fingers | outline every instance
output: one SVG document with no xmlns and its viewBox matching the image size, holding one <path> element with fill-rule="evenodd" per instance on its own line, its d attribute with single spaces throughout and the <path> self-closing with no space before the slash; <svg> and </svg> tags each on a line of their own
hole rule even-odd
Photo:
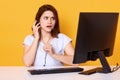
<svg viewBox="0 0 120 80">
<path fill-rule="evenodd" d="M 35 29 L 38 27 L 40 27 L 40 23 L 38 23 L 36 24 L 37 21 L 35 21 L 32 28 Z"/>
<path fill-rule="evenodd" d="M 39 23 L 35 25 L 37 26 L 35 27 L 40 27 L 40 23 Z"/>
<path fill-rule="evenodd" d="M 45 44 L 47 45 L 44 45 L 43 49 L 46 51 L 48 51 L 52 48 L 51 47 L 49 44 Z"/>
<path fill-rule="evenodd" d="M 33 31 L 35 37 L 39 37 L 39 33 L 38 30 L 40 27 L 40 23 L 38 23 L 36 24 L 37 21 L 35 21 L 32 27 Z"/>
<path fill-rule="evenodd" d="M 52 45 L 50 44 L 45 44 L 43 48 L 45 50 L 43 51 L 51 52 L 52 50 Z"/>
<path fill-rule="evenodd" d="M 34 26 L 35 26 L 37 21 L 36 19 L 33 25 Z"/>
</svg>

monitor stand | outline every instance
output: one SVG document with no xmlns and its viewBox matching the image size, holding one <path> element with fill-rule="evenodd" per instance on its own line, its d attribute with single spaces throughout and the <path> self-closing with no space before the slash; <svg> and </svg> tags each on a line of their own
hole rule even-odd
<svg viewBox="0 0 120 80">
<path fill-rule="evenodd" d="M 97 52 L 98 56 L 98 57 L 101 63 L 102 67 L 99 67 L 85 71 L 84 71 L 78 74 L 82 74 L 89 75 L 97 72 L 102 73 L 110 73 L 111 71 L 111 69 L 108 63 L 106 57 L 105 59 L 104 51 L 99 51 Z"/>
</svg>

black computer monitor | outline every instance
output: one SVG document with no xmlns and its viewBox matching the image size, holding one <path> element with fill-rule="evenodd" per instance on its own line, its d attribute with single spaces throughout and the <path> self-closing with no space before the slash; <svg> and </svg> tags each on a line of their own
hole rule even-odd
<svg viewBox="0 0 120 80">
<path fill-rule="evenodd" d="M 79 16 L 78 30 L 77 33 L 76 39 L 75 52 L 73 62 L 74 64 L 79 63 L 85 63 L 85 62 L 90 60 L 95 61 L 96 59 L 100 59 L 101 65 L 102 63 L 102 68 L 95 69 L 95 70 L 89 73 L 89 71 L 88 70 L 87 74 L 90 74 L 94 72 L 98 72 L 107 73 L 111 72 L 111 69 L 105 57 L 108 57 L 112 55 L 113 53 L 114 44 L 117 27 L 118 17 L 119 14 L 117 12 L 113 13 L 115 12 L 106 12 L 108 13 L 104 12 L 81 12 Z"/>
</svg>

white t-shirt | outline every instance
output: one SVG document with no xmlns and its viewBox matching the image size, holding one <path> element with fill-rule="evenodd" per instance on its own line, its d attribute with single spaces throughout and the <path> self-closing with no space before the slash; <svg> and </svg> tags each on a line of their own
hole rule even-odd
<svg viewBox="0 0 120 80">
<path fill-rule="evenodd" d="M 35 63 L 34 61 L 34 66 L 45 66 L 43 65 L 48 66 L 62 66 L 63 64 L 59 61 L 52 57 L 43 50 L 43 46 L 44 46 L 43 42 L 39 42 L 38 48 L 36 54 Z M 66 45 L 70 42 L 71 42 L 71 38 L 70 38 L 64 34 L 60 33 L 59 33 L 57 38 L 53 38 L 53 40 L 49 43 L 52 45 L 53 49 L 56 54 L 64 55 L 64 50 Z M 24 44 L 29 45 L 29 47 L 32 43 L 34 39 L 35 38 L 31 35 L 30 35 L 26 36 L 26 37 L 23 43 Z"/>
</svg>

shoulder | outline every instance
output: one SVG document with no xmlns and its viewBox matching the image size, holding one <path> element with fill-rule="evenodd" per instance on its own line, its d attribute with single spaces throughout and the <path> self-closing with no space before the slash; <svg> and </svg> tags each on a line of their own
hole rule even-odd
<svg viewBox="0 0 120 80">
<path fill-rule="evenodd" d="M 34 39 L 34 37 L 31 33 L 30 35 L 27 35 L 24 40 L 23 44 L 31 45 Z"/>
<path fill-rule="evenodd" d="M 58 36 L 58 38 L 70 38 L 68 36 L 62 33 L 59 33 Z"/>
<path fill-rule="evenodd" d="M 26 36 L 25 39 L 34 39 L 34 38 L 32 34 L 30 34 Z"/>
<path fill-rule="evenodd" d="M 59 33 L 58 36 L 59 47 L 60 45 L 64 51 L 65 48 L 68 44 L 69 43 L 73 40 L 72 39 L 66 35 L 62 33 Z"/>
<path fill-rule="evenodd" d="M 72 39 L 66 35 L 62 33 L 59 33 L 58 35 L 58 39 L 62 42 L 66 43 L 72 41 Z"/>
<path fill-rule="evenodd" d="M 61 33 L 58 34 L 58 39 L 64 41 L 71 41 L 72 39 L 65 34 Z"/>
</svg>

